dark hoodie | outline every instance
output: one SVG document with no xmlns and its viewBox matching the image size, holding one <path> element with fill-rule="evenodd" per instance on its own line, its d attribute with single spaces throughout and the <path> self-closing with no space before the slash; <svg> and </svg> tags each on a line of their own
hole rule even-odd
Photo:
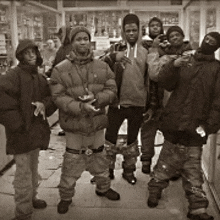
<svg viewBox="0 0 220 220">
<path fill-rule="evenodd" d="M 50 131 L 47 120 L 43 120 L 42 115 L 34 116 L 35 105 L 34 107 L 31 102 L 41 102 L 44 104 L 46 111 L 46 116 L 50 116 L 56 109 L 56 106 L 53 104 L 50 93 L 49 86 L 44 76 L 37 73 L 37 67 L 43 63 L 37 45 L 32 40 L 26 39 L 25 40 L 21 40 L 16 50 L 16 56 L 19 61 L 18 66 L 9 70 L 6 75 L 0 76 L 0 103 L 4 103 L 0 107 L 0 123 L 5 126 L 7 141 L 6 146 L 7 150 L 7 154 L 19 154 L 26 153 L 37 148 L 45 149 L 48 147 L 50 135 Z M 23 55 L 24 50 L 31 47 L 36 49 L 37 57 L 37 65 L 29 65 L 24 62 Z"/>
<path fill-rule="evenodd" d="M 35 48 L 37 56 L 36 66 L 41 66 L 43 62 L 43 60 L 40 54 L 38 47 L 35 43 L 35 42 L 29 39 L 24 39 L 20 41 L 15 53 L 16 57 L 19 61 L 20 63 L 24 64 L 23 55 L 24 54 L 22 54 L 25 49 L 30 48 Z"/>
</svg>

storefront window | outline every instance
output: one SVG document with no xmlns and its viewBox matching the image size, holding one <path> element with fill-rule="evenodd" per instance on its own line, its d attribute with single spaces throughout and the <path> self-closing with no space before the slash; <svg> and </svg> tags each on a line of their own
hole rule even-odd
<svg viewBox="0 0 220 220">
<path fill-rule="evenodd" d="M 109 37 L 110 38 L 119 38 L 121 35 L 121 23 L 122 19 L 127 12 L 128 14 L 128 11 L 123 11 L 119 10 L 121 11 L 91 11 L 76 13 L 77 12 L 66 13 L 66 24 L 70 26 L 82 25 L 87 27 L 91 32 L 92 36 L 96 37 L 105 36 Z"/>
<path fill-rule="evenodd" d="M 156 17 L 160 18 L 163 23 L 165 33 L 169 27 L 174 25 L 178 25 L 179 23 L 179 12 L 168 12 L 150 11 L 135 11 L 135 15 L 136 13 L 140 19 L 141 23 L 141 27 L 146 30 L 145 33 L 148 34 L 148 25 L 149 21 L 152 17 Z"/>
<path fill-rule="evenodd" d="M 207 10 L 206 25 L 206 33 L 213 31 L 216 31 L 216 9 L 210 9 L 208 10 Z"/>
<path fill-rule="evenodd" d="M 189 40 L 191 43 L 193 49 L 195 49 L 199 47 L 199 43 L 200 29 L 200 11 L 190 11 L 189 16 L 189 23 L 190 21 L 189 28 L 190 28 L 189 33 L 189 38 L 190 38 Z"/>
</svg>

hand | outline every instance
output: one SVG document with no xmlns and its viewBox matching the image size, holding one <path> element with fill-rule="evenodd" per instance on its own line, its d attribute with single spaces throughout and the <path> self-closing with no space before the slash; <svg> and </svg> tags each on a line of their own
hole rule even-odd
<svg viewBox="0 0 220 220">
<path fill-rule="evenodd" d="M 85 103 L 83 101 L 82 105 L 83 109 L 84 110 L 89 113 L 96 112 L 97 112 L 101 109 L 98 108 L 97 110 L 93 104 L 96 100 L 97 99 L 94 99 L 90 101 Z"/>
<path fill-rule="evenodd" d="M 128 51 L 124 50 L 126 51 L 120 51 L 116 53 L 116 61 L 119 62 L 127 63 L 131 64 L 133 62 L 127 57 L 126 56 L 126 52 Z"/>
<path fill-rule="evenodd" d="M 84 102 L 88 102 L 89 101 L 94 100 L 94 94 L 86 88 L 87 95 L 80 96 L 78 97 L 80 101 Z"/>
<path fill-rule="evenodd" d="M 153 114 L 153 110 L 152 109 L 148 109 L 148 111 L 143 114 L 144 119 L 144 123 L 146 123 L 152 119 Z"/>
<path fill-rule="evenodd" d="M 34 112 L 34 115 L 37 116 L 40 114 L 42 115 L 44 120 L 46 119 L 45 114 L 45 107 L 43 103 L 41 102 L 32 102 L 31 104 L 35 106 L 36 108 Z"/>
<path fill-rule="evenodd" d="M 184 56 L 182 56 L 178 58 L 174 61 L 174 66 L 177 67 L 187 66 L 188 61 L 189 63 L 190 56 L 186 55 Z"/>
<path fill-rule="evenodd" d="M 201 126 L 197 127 L 196 129 L 197 135 L 198 133 L 201 137 L 205 137 L 206 135 L 206 133 L 203 127 Z"/>
<path fill-rule="evenodd" d="M 158 48 L 161 42 L 161 37 L 164 35 L 162 34 L 161 34 L 157 36 L 153 41 L 152 47 L 154 48 Z"/>
</svg>

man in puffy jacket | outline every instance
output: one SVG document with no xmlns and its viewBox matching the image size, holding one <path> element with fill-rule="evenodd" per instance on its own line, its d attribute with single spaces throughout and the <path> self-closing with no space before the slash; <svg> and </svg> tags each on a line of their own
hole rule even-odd
<svg viewBox="0 0 220 220">
<path fill-rule="evenodd" d="M 16 205 L 15 210 L 15 219 L 25 219 L 30 220 L 34 208 L 42 209 L 47 206 L 46 202 L 37 198 L 38 176 L 38 158 L 40 149 L 47 150 L 50 138 L 50 129 L 46 117 L 51 115 L 56 109 L 56 108 L 52 101 L 48 84 L 46 78 L 42 75 L 38 73 L 38 67 L 43 63 L 37 46 L 32 40 L 24 39 L 19 44 L 16 50 L 16 58 L 20 61 L 16 68 L 11 69 L 4 75 L 0 76 L 0 123 L 5 126 L 7 140 L 6 145 L 7 154 L 13 154 L 15 159 L 16 169 L 14 182 L 15 194 L 15 201 Z"/>
<path fill-rule="evenodd" d="M 216 133 L 220 127 L 220 63 L 215 58 L 214 52 L 220 47 L 220 34 L 217 32 L 210 32 L 204 38 L 201 45 L 193 56 L 181 56 L 165 64 L 161 69 L 158 76 L 158 81 L 161 86 L 172 93 L 162 115 L 160 128 L 164 135 L 165 141 L 158 160 L 153 172 L 152 177 L 148 185 L 149 192 L 148 207 L 156 207 L 161 197 L 162 190 L 168 186 L 169 180 L 177 171 L 181 174 L 186 197 L 189 203 L 189 208 L 187 217 L 192 220 L 210 220 L 215 219 L 206 213 L 208 205 L 208 200 L 205 193 L 202 188 L 203 178 L 201 165 L 202 147 L 206 142 L 209 134 Z"/>
<path fill-rule="evenodd" d="M 109 164 L 104 147 L 104 130 L 108 124 L 108 118 L 105 112 L 105 106 L 113 103 L 116 97 L 116 85 L 113 72 L 110 69 L 107 64 L 99 60 L 95 60 L 90 46 L 91 36 L 89 30 L 81 25 L 73 28 L 70 34 L 70 38 L 73 49 L 67 58 L 54 67 L 51 77 L 51 88 L 53 99 L 59 110 L 59 120 L 61 128 L 66 132 L 66 150 L 62 167 L 62 171 L 59 189 L 61 200 L 58 205 L 57 209 L 59 214 L 65 214 L 68 210 L 75 192 L 75 188 L 76 182 L 80 177 L 83 171 L 87 170 L 96 178 L 96 195 L 103 196 L 111 200 L 120 200 L 120 195 L 110 188 L 109 168 Z"/>
</svg>

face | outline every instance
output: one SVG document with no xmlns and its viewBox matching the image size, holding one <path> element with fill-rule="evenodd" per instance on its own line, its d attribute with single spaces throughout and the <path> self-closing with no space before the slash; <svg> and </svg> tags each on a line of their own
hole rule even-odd
<svg viewBox="0 0 220 220">
<path fill-rule="evenodd" d="M 174 31 L 170 33 L 169 37 L 169 41 L 172 46 L 177 47 L 181 46 L 183 43 L 183 41 L 184 37 L 179 32 L 175 31 Z"/>
<path fill-rule="evenodd" d="M 207 35 L 204 40 L 205 42 L 206 43 L 210 45 L 211 46 L 216 46 L 217 44 L 217 43 L 216 39 L 209 35 Z"/>
<path fill-rule="evenodd" d="M 133 23 L 129 24 L 126 24 L 124 28 L 125 36 L 126 39 L 128 43 L 133 44 L 135 44 L 137 41 L 139 33 L 138 34 L 138 30 L 139 32 L 137 24 Z"/>
<path fill-rule="evenodd" d="M 29 64 L 30 65 L 36 65 L 36 58 L 37 60 L 36 49 L 34 48 L 29 48 L 25 49 L 23 53 L 24 61 L 24 62 Z"/>
<path fill-rule="evenodd" d="M 87 55 L 88 51 L 89 51 L 90 45 L 89 35 L 87 33 L 83 32 L 78 32 L 80 33 L 77 33 L 72 42 L 72 44 L 73 48 L 77 51 L 76 52 L 82 55 Z"/>
<path fill-rule="evenodd" d="M 48 49 L 53 49 L 55 46 L 55 44 L 53 40 L 48 40 L 47 43 Z"/>
<path fill-rule="evenodd" d="M 149 26 L 149 31 L 152 36 L 158 36 L 161 32 L 161 24 L 157 21 L 152 21 Z"/>
</svg>

